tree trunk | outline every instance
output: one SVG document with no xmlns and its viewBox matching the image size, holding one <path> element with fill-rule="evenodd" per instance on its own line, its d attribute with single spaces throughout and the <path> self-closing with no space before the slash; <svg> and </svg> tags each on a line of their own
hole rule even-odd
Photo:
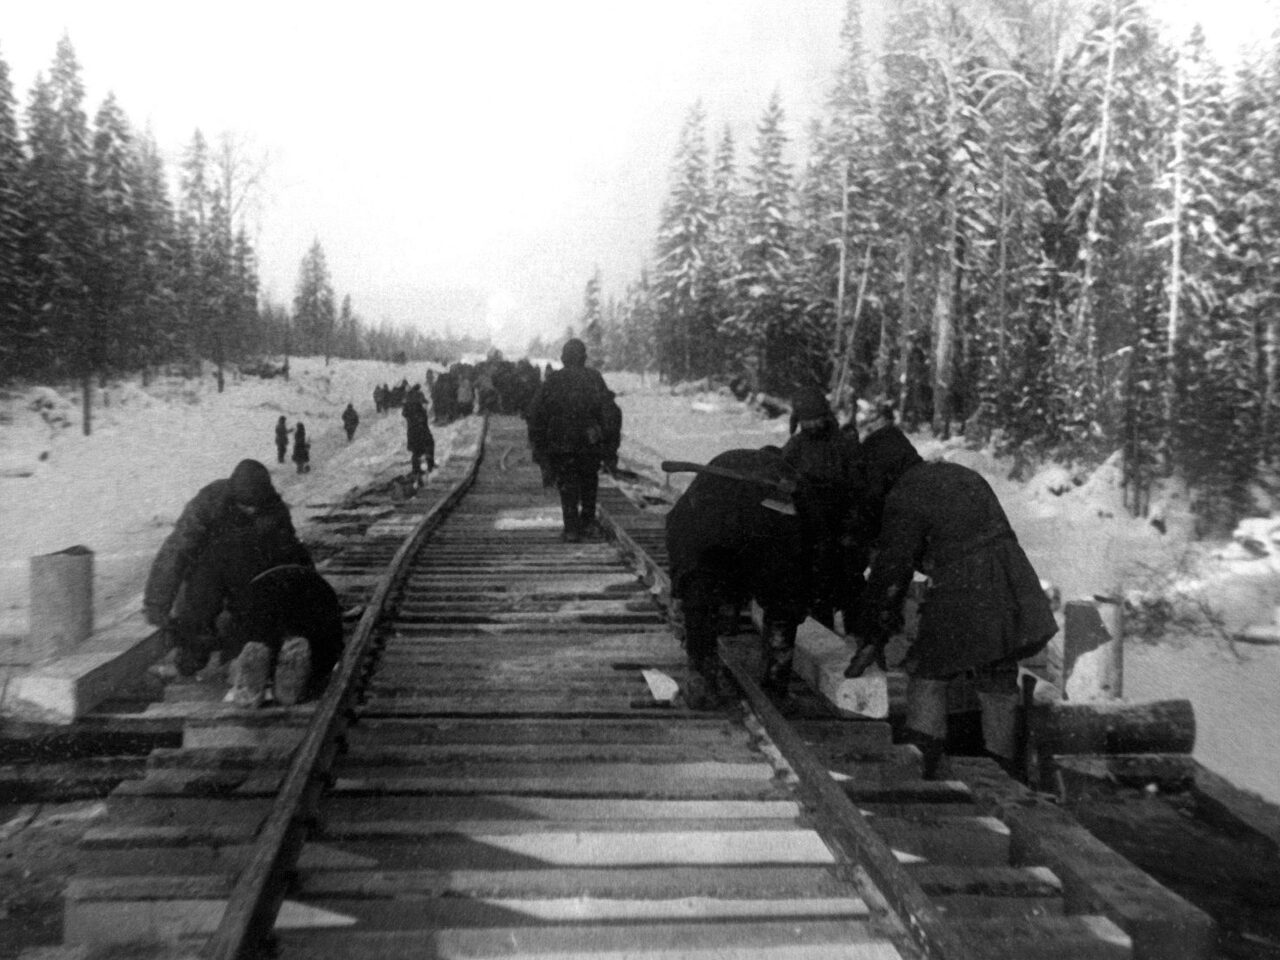
<svg viewBox="0 0 1280 960">
<path fill-rule="evenodd" d="M 86 370 L 81 376 L 82 402 L 82 431 L 85 436 L 91 435 L 92 429 L 92 398 L 93 382 L 92 371 Z"/>
<path fill-rule="evenodd" d="M 914 267 L 914 238 L 909 232 L 904 236 L 903 265 L 903 283 L 899 315 L 899 333 L 898 406 L 900 414 L 906 414 L 910 397 L 910 366 L 912 323 Z"/>
<path fill-rule="evenodd" d="M 1264 362 L 1264 381 L 1262 387 L 1262 395 L 1260 433 L 1262 441 L 1262 456 L 1264 463 L 1269 464 L 1275 461 L 1275 440 L 1273 434 L 1277 400 L 1277 384 L 1280 377 L 1280 319 L 1273 315 L 1262 321 L 1264 341 L 1262 347 Z"/>
<path fill-rule="evenodd" d="M 1002 157 L 998 228 L 999 236 L 996 294 L 996 325 L 997 347 L 994 363 L 995 368 L 992 383 L 997 391 L 1001 390 L 1007 369 L 1008 277 L 1008 154 Z"/>
<path fill-rule="evenodd" d="M 1166 359 L 1167 365 L 1164 402 L 1166 443 L 1170 442 L 1176 426 L 1178 381 L 1177 374 L 1177 361 L 1180 331 L 1179 305 L 1182 275 L 1182 233 L 1181 229 L 1183 181 L 1185 169 L 1185 91 L 1182 56 L 1179 50 L 1176 68 L 1176 113 L 1174 133 L 1174 156 L 1173 160 L 1171 249 Z"/>
<path fill-rule="evenodd" d="M 225 382 L 224 375 L 224 354 L 222 336 L 220 331 L 215 336 L 214 346 L 215 350 L 215 376 L 219 394 L 224 391 Z"/>
<path fill-rule="evenodd" d="M 1195 744 L 1196 724 L 1191 702 L 1183 698 L 1142 703 L 1123 701 L 1081 703 L 1056 703 L 1033 709 L 1031 724 L 1038 751 L 1042 756 L 1075 754 L 1190 753 Z"/>
<path fill-rule="evenodd" d="M 856 348 L 859 325 L 869 273 L 871 247 L 868 242 L 864 254 L 855 301 L 854 309 L 843 351 L 840 356 L 835 389 L 838 403 L 848 383 L 852 361 L 852 356 Z"/>
<path fill-rule="evenodd" d="M 1111 101 L 1114 82 L 1116 56 L 1119 38 L 1118 0 L 1110 0 L 1110 35 L 1101 109 L 1097 163 L 1097 171 L 1081 254 L 1084 270 L 1078 303 L 1074 338 L 1077 355 L 1084 360 L 1086 377 L 1095 376 L 1096 328 L 1091 308 L 1095 261 L 1094 240 L 1097 234 L 1106 175 L 1111 117 Z"/>
<path fill-rule="evenodd" d="M 958 203 L 950 191 L 947 198 L 947 220 L 943 260 L 938 273 L 934 309 L 934 385 L 932 425 L 935 436 L 945 439 L 949 438 L 952 415 L 952 390 L 954 382 L 955 322 L 955 296 L 957 280 L 957 261 Z"/>
<path fill-rule="evenodd" d="M 841 394 L 847 367 L 843 359 L 847 354 L 844 337 L 844 306 L 847 266 L 848 174 L 848 164 L 847 159 L 844 167 L 840 227 L 837 287 L 833 345 L 833 365 L 831 387 L 837 403 L 841 402 Z"/>
</svg>

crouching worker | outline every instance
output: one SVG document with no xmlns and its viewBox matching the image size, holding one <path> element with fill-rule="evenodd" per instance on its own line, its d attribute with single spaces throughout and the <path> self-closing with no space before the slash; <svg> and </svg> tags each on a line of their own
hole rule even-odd
<svg viewBox="0 0 1280 960">
<path fill-rule="evenodd" d="M 873 662 L 884 663 L 883 645 L 900 628 L 906 592 L 916 569 L 928 577 L 928 586 L 920 610 L 918 632 L 903 663 L 908 674 L 906 737 L 923 751 L 925 778 L 937 778 L 947 738 L 947 685 L 958 676 L 969 675 L 979 698 L 985 749 L 1011 773 L 1017 758 L 1018 661 L 1042 650 L 1057 629 L 1048 600 L 992 489 L 979 473 L 955 463 L 924 462 L 897 426 L 886 425 L 863 439 L 861 450 L 867 526 L 878 530 L 877 551 L 852 630 L 861 643 L 845 674 L 858 677 Z"/>
<path fill-rule="evenodd" d="M 240 648 L 231 670 L 229 699 L 245 707 L 262 704 L 269 682 L 275 703 L 286 706 L 321 696 L 343 650 L 343 630 L 340 603 L 331 585 L 308 564 L 276 564 L 256 575 L 230 603 L 229 649 Z"/>
<path fill-rule="evenodd" d="M 273 680 L 274 700 L 285 706 L 319 695 L 342 651 L 343 635 L 340 605 L 332 587 L 316 572 L 304 547 L 278 533 L 264 537 L 247 530 L 232 530 L 213 541 L 193 568 L 189 581 L 191 623 L 179 622 L 179 635 L 188 646 L 179 648 L 179 657 L 207 660 L 213 647 L 220 651 L 224 662 L 230 663 L 228 699 L 244 707 L 261 705 Z M 196 627 L 216 617 L 219 627 L 212 638 Z"/>
<path fill-rule="evenodd" d="M 715 709 L 735 695 L 735 688 L 719 660 L 716 638 L 732 628 L 744 603 L 753 598 L 764 611 L 762 688 L 771 697 L 785 704 L 790 681 L 797 626 L 805 617 L 809 560 L 799 517 L 764 504 L 779 496 L 777 483 L 795 478 L 778 448 L 731 450 L 717 456 L 701 471 L 666 516 L 666 534 L 673 598 L 679 602 L 684 622 L 684 641 L 689 669 L 683 697 L 692 709 Z"/>
<path fill-rule="evenodd" d="M 250 541 L 284 545 L 306 556 L 305 548 L 297 541 L 289 510 L 273 486 L 268 468 L 256 460 L 241 460 L 229 478 L 215 480 L 200 489 L 184 509 L 154 558 L 144 591 L 144 612 L 148 623 L 169 631 L 169 638 L 176 647 L 174 664 L 180 676 L 191 676 L 204 667 L 217 647 L 215 622 L 221 609 L 221 602 L 208 599 L 203 588 L 192 591 L 191 576 L 214 542 L 230 534 L 239 534 Z"/>
</svg>

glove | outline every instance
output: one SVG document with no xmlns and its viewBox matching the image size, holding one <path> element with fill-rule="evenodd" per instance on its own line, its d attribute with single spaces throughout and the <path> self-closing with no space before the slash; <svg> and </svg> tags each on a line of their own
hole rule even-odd
<svg viewBox="0 0 1280 960">
<path fill-rule="evenodd" d="M 844 673 L 845 678 L 856 678 L 862 676 L 869 667 L 874 663 L 883 671 L 886 667 L 884 646 L 868 641 L 861 641 L 858 650 L 851 659 L 849 664 Z"/>
</svg>

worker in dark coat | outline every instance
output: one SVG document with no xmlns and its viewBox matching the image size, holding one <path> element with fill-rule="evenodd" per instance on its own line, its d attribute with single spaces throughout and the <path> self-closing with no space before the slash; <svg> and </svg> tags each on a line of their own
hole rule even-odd
<svg viewBox="0 0 1280 960">
<path fill-rule="evenodd" d="M 415 384 L 407 393 L 402 411 L 402 415 L 406 420 L 407 445 L 411 455 L 411 474 L 416 477 L 422 474 L 422 458 L 426 459 L 427 472 L 433 471 L 436 465 L 434 458 L 434 439 L 430 426 L 430 418 L 425 397 L 419 385 Z"/>
<path fill-rule="evenodd" d="M 204 666 L 214 645 L 204 639 L 214 633 L 213 614 L 207 617 L 188 602 L 186 585 L 193 567 L 214 540 L 236 531 L 268 541 L 299 545 L 288 508 L 273 487 L 268 469 L 256 460 L 242 460 L 227 479 L 214 480 L 202 488 L 184 508 L 175 525 L 162 544 L 152 564 L 144 591 L 144 612 L 149 624 L 170 630 L 170 638 L 178 648 L 205 651 L 177 661 L 179 672 L 189 676 Z"/>
<path fill-rule="evenodd" d="M 455 419 L 454 410 L 457 387 L 453 373 L 446 371 L 437 377 L 431 387 L 431 409 L 436 424 L 446 424 Z"/>
<path fill-rule="evenodd" d="M 243 706 L 261 703 L 269 678 L 275 675 L 276 699 L 288 705 L 318 694 L 339 657 L 343 646 L 341 611 L 334 590 L 315 570 L 306 548 L 279 528 L 260 534 L 247 528 L 234 528 L 215 538 L 194 565 L 189 580 L 188 609 L 197 624 L 220 618 L 220 629 L 216 637 L 189 632 L 205 645 L 180 649 L 179 659 L 206 662 L 213 647 L 219 649 L 224 663 L 236 661 L 231 670 L 233 693 Z"/>
<path fill-rule="evenodd" d="M 566 342 L 561 355 L 563 367 L 549 375 L 532 401 L 527 419 L 529 440 L 534 460 L 542 467 L 546 484 L 555 483 L 560 493 L 563 522 L 562 538 L 568 542 L 576 542 L 597 532 L 596 513 L 599 471 L 603 461 L 610 460 L 615 463 L 620 439 L 620 414 L 600 372 L 586 366 L 587 352 L 582 340 L 572 338 Z"/>
<path fill-rule="evenodd" d="M 310 442 L 308 441 L 304 424 L 299 421 L 294 430 L 292 460 L 296 465 L 298 473 L 309 472 L 310 468 L 309 464 L 310 458 L 309 452 Z"/>
<path fill-rule="evenodd" d="M 349 442 L 351 442 L 359 423 L 359 416 L 352 403 L 349 402 L 342 415 L 343 426 Z"/>
<path fill-rule="evenodd" d="M 797 502 L 803 506 L 800 518 L 810 564 L 811 614 L 830 629 L 834 627 L 834 612 L 841 611 L 846 627 L 852 617 L 869 558 L 869 544 L 856 534 L 856 521 L 859 443 L 856 431 L 842 432 L 824 394 L 816 388 L 804 388 L 798 392 L 793 402 L 790 439 L 783 448 L 783 456 L 800 478 Z"/>
<path fill-rule="evenodd" d="M 953 462 L 924 462 L 897 426 L 888 425 L 864 438 L 861 451 L 867 525 L 878 528 L 877 550 L 853 629 L 861 644 L 845 675 L 858 676 L 874 661 L 883 661 L 883 644 L 902 627 L 902 607 L 915 571 L 928 577 L 916 635 L 903 665 L 908 675 L 906 732 L 925 754 L 925 776 L 935 776 L 944 752 L 947 732 L 947 685 L 962 673 L 971 677 L 981 706 L 983 735 L 987 751 L 1010 769 L 1017 753 L 1018 660 L 1040 652 L 1058 629 L 1050 604 L 992 488 L 978 472 Z"/>
<path fill-rule="evenodd" d="M 278 419 L 275 429 L 275 441 L 277 453 L 277 462 L 283 464 L 288 450 L 290 433 L 287 426 L 286 417 L 281 415 Z"/>
<path fill-rule="evenodd" d="M 804 618 L 810 592 L 808 555 L 797 513 L 781 511 L 782 497 L 775 484 L 797 480 L 778 447 L 726 451 L 713 458 L 707 466 L 732 471 L 742 479 L 700 472 L 668 513 L 665 538 L 669 557 L 672 593 L 682 615 L 689 674 L 684 692 L 687 704 L 697 709 L 717 706 L 733 694 L 733 685 L 723 673 L 716 647 L 717 636 L 732 627 L 743 604 L 753 598 L 764 611 L 762 689 L 775 700 L 786 702 L 797 627 Z"/>
<path fill-rule="evenodd" d="M 303 564 L 285 564 L 272 567 L 254 577 L 231 605 L 231 634 L 234 642 L 242 644 L 241 653 L 255 643 L 265 646 L 269 654 L 268 675 L 272 677 L 276 702 L 287 705 L 321 696 L 341 657 L 343 646 L 342 612 L 337 596 L 331 585 L 311 566 Z M 250 679 L 248 694 L 258 693 Z"/>
</svg>

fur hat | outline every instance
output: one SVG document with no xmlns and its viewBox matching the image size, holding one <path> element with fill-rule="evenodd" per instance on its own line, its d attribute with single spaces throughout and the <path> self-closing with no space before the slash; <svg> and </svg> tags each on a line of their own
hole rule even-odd
<svg viewBox="0 0 1280 960">
<path fill-rule="evenodd" d="M 582 340 L 575 338 L 571 338 L 564 345 L 561 352 L 561 361 L 566 366 L 585 366 L 587 355 L 586 346 Z"/>
<path fill-rule="evenodd" d="M 804 387 L 797 392 L 793 400 L 793 416 L 799 422 L 822 419 L 831 416 L 832 412 L 826 397 L 819 389 L 812 387 Z"/>
<path fill-rule="evenodd" d="M 262 463 L 251 459 L 244 459 L 235 467 L 229 481 L 232 498 L 238 503 L 255 506 L 263 506 L 274 502 L 278 496 L 272 484 L 269 471 Z"/>
<path fill-rule="evenodd" d="M 887 425 L 874 431 L 862 440 L 860 450 L 866 476 L 874 493 L 884 494 L 911 467 L 923 460 L 914 446 L 897 426 Z"/>
</svg>

